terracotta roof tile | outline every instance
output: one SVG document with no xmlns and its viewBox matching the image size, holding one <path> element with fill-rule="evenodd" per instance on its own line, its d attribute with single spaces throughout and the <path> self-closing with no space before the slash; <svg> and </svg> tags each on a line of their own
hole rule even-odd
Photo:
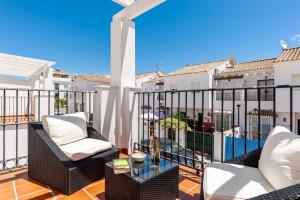
<svg viewBox="0 0 300 200">
<path fill-rule="evenodd" d="M 148 72 L 137 74 L 136 74 L 135 78 L 136 76 L 136 80 L 142 78 L 156 74 L 158 72 L 153 71 L 155 72 Z"/>
<path fill-rule="evenodd" d="M 161 77 L 157 77 L 151 80 L 145 82 L 145 83 L 156 82 L 164 82 L 164 76 L 159 76 Z"/>
<path fill-rule="evenodd" d="M 217 61 L 205 63 L 190 65 L 185 67 L 177 70 L 166 75 L 167 76 L 175 76 L 179 75 L 192 74 L 197 73 L 206 72 L 212 69 L 213 69 L 218 66 L 224 64 L 229 61 L 223 60 L 219 60 L 221 61 Z"/>
<path fill-rule="evenodd" d="M 69 78 L 69 73 L 63 71 L 59 71 L 55 70 L 54 69 L 53 76 L 68 76 Z"/>
<path fill-rule="evenodd" d="M 79 77 L 85 80 L 92 82 L 99 82 L 106 83 L 110 83 L 110 78 L 106 76 L 102 75 L 98 76 L 100 75 L 90 74 L 80 74 Z"/>
<path fill-rule="evenodd" d="M 275 60 L 275 58 L 269 58 L 271 59 L 267 59 L 254 61 L 240 63 L 232 67 L 224 69 L 221 74 L 233 73 L 240 72 L 250 71 L 257 70 L 262 70 L 269 69 L 273 68 L 273 64 Z"/>
<path fill-rule="evenodd" d="M 275 61 L 276 63 L 281 62 L 293 61 L 300 60 L 300 47 L 295 48 L 285 49 L 278 57 Z"/>
</svg>

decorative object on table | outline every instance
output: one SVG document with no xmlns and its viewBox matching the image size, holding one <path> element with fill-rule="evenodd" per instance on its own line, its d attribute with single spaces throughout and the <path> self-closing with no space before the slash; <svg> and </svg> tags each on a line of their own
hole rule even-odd
<svg viewBox="0 0 300 200">
<path fill-rule="evenodd" d="M 127 159 L 115 159 L 114 158 L 113 163 L 114 174 L 119 174 L 126 173 L 130 172 L 130 167 L 129 163 Z"/>
<path fill-rule="evenodd" d="M 143 169 L 145 166 L 144 160 L 143 162 L 132 162 L 131 164 L 131 168 L 135 170 L 136 169 Z"/>
<path fill-rule="evenodd" d="M 141 170 L 143 170 L 145 168 L 145 164 L 144 160 L 143 162 L 133 162 L 131 159 L 131 163 L 132 175 L 134 175 L 138 176 L 140 174 Z"/>
<path fill-rule="evenodd" d="M 160 142 L 158 138 L 154 136 L 151 141 L 150 145 L 151 151 L 152 161 L 155 163 L 159 163 L 160 157 Z"/>
<path fill-rule="evenodd" d="M 142 152 L 138 152 L 140 151 L 133 153 L 131 156 L 132 161 L 135 162 L 143 162 L 146 156 L 146 154 Z"/>
</svg>

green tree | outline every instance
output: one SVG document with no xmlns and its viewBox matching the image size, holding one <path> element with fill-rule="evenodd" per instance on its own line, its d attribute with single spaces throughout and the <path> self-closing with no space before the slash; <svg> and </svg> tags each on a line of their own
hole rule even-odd
<svg viewBox="0 0 300 200">
<path fill-rule="evenodd" d="M 60 99 L 60 101 L 61 107 L 65 107 L 67 102 L 66 103 L 66 99 L 62 98 L 64 99 Z"/>
<path fill-rule="evenodd" d="M 167 128 L 173 128 L 173 130 L 176 130 L 178 127 L 179 124 L 179 129 L 185 129 L 185 127 L 187 127 L 187 131 L 192 131 L 192 129 L 189 125 L 189 123 L 186 124 L 186 114 L 182 112 L 179 113 L 177 112 L 173 114 L 172 119 L 169 117 L 165 119 L 160 120 L 160 123 L 162 127 Z M 179 116 L 179 121 L 178 119 Z"/>
</svg>

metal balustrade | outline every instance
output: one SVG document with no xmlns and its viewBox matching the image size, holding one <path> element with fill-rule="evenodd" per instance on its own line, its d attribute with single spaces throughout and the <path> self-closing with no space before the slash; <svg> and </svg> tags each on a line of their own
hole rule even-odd
<svg viewBox="0 0 300 200">
<path fill-rule="evenodd" d="M 300 132 L 300 107 L 294 105 L 295 101 L 297 102 L 300 96 L 300 85 L 281 85 L 279 86 L 267 86 L 235 88 L 220 88 L 192 90 L 174 90 L 147 92 L 139 92 L 135 93 L 138 100 L 138 137 L 134 147 L 137 150 L 148 152 L 151 150 L 150 141 L 153 136 L 160 138 L 161 144 L 161 156 L 168 158 L 183 165 L 199 170 L 202 170 L 205 163 L 218 161 L 225 162 L 225 150 L 230 150 L 232 158 L 239 156 L 241 152 L 248 153 L 247 149 L 253 149 L 254 140 L 257 144 L 257 148 L 261 148 L 267 136 L 272 128 L 277 125 L 283 125 L 287 127 L 292 131 Z M 216 122 L 221 124 L 220 132 L 216 132 L 215 127 Z M 229 130 L 225 130 L 225 122 L 230 127 Z M 152 109 L 145 110 L 144 107 L 151 107 Z M 229 136 L 231 141 L 226 144 Z M 255 92 L 255 98 L 250 97 Z M 169 115 L 164 111 L 169 109 Z M 163 95 L 165 99 L 159 97 Z M 243 146 L 239 141 L 243 141 Z M 280 109 L 279 113 L 276 109 Z"/>
<path fill-rule="evenodd" d="M 41 117 L 44 115 L 58 115 L 67 114 L 79 111 L 87 113 L 88 120 L 91 124 L 93 120 L 93 112 L 91 109 L 92 95 L 95 91 L 81 91 L 59 90 L 48 90 L 9 88 L 0 88 L 0 167 L 0 171 L 27 165 L 27 123 L 41 121 Z M 62 100 L 60 94 L 64 94 L 64 100 Z"/>
</svg>

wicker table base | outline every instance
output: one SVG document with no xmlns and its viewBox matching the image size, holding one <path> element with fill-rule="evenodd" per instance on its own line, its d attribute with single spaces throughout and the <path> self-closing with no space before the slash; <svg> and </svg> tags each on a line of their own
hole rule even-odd
<svg viewBox="0 0 300 200">
<path fill-rule="evenodd" d="M 164 200 L 175 200 L 179 195 L 178 185 L 179 183 L 179 167 L 178 165 L 167 160 L 161 159 L 159 168 L 155 171 L 153 170 L 151 161 L 147 160 L 144 163 L 144 167 L 141 169 L 136 169 L 132 168 L 131 173 L 119 174 L 115 175 L 113 170 L 112 163 L 107 163 L 105 166 L 105 194 L 107 199 L 112 200 L 151 200 L 155 199 Z"/>
</svg>

